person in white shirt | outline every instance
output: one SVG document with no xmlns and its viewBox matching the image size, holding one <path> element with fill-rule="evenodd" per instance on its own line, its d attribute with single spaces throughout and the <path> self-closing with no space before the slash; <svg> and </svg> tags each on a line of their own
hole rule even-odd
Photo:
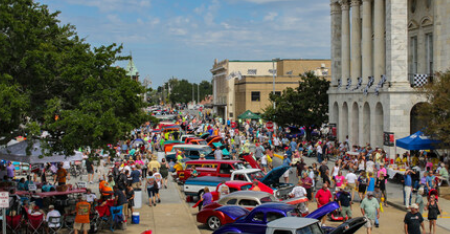
<svg viewBox="0 0 450 234">
<path fill-rule="evenodd" d="M 351 196 L 353 197 L 354 193 L 356 184 L 356 182 L 358 178 L 354 173 L 353 170 L 350 170 L 348 174 L 346 175 L 345 180 L 347 182 L 347 186 L 352 192 Z"/>
<path fill-rule="evenodd" d="M 48 227 L 51 228 L 56 228 L 60 227 L 60 223 L 56 223 L 55 220 L 53 218 L 53 222 L 55 222 L 55 223 L 49 223 L 50 217 L 59 218 L 61 218 L 61 215 L 59 211 L 54 209 L 54 205 L 50 205 L 49 207 L 49 211 L 46 217 L 46 222 L 48 223 Z"/>
<path fill-rule="evenodd" d="M 91 190 L 92 189 L 87 189 L 86 192 L 86 200 L 87 202 L 92 204 L 96 199 L 97 199 L 96 194 L 92 193 Z"/>
<path fill-rule="evenodd" d="M 307 195 L 306 189 L 302 186 L 302 182 L 300 179 L 297 184 L 297 186 L 295 186 L 289 195 L 291 197 L 298 198 L 302 197 L 306 197 Z M 301 213 L 304 214 L 308 212 L 308 209 L 305 202 L 302 203 L 298 204 L 298 208 Z"/>
</svg>

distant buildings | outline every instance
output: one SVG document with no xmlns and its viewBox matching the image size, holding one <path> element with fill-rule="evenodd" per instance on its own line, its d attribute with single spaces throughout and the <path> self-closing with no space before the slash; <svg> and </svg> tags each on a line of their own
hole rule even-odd
<svg viewBox="0 0 450 234">
<path fill-rule="evenodd" d="M 132 58 L 129 61 L 129 62 L 125 69 L 126 71 L 126 75 L 132 79 L 136 81 L 139 81 L 139 74 L 138 70 L 133 61 Z"/>
<path fill-rule="evenodd" d="M 279 94 L 288 87 L 298 87 L 299 75 L 312 70 L 316 75 L 331 79 L 331 60 L 317 59 L 283 59 L 276 61 L 267 60 L 259 61 L 225 60 L 218 62 L 216 59 L 211 71 L 213 78 L 213 108 L 216 114 L 225 121 L 228 118 L 236 120 L 238 116 L 247 110 L 258 113 L 271 104 L 269 100 L 269 95 L 273 90 L 273 72 L 276 72 L 275 85 L 275 93 Z"/>
<path fill-rule="evenodd" d="M 418 88 L 428 82 L 433 82 L 433 72 L 447 70 L 449 66 L 450 56 L 450 4 L 445 0 L 330 0 L 331 12 L 331 28 L 332 84 L 329 90 L 330 122 L 337 125 L 339 139 L 343 141 L 348 134 L 351 145 L 364 145 L 369 143 L 374 147 L 378 146 L 387 149 L 391 154 L 395 152 L 394 139 L 402 138 L 421 129 L 425 126 L 417 117 L 417 107 L 425 101 L 425 97 Z"/>
</svg>

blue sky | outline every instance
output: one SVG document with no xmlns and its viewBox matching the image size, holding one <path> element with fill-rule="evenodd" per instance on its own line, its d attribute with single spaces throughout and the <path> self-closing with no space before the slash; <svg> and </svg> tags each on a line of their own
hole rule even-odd
<svg viewBox="0 0 450 234">
<path fill-rule="evenodd" d="M 224 59 L 237 60 L 269 60 L 273 58 L 330 58 L 330 31 L 329 0 L 36 0 L 41 3 L 48 5 L 52 11 L 61 10 L 59 18 L 64 24 L 70 23 L 76 26 L 78 34 L 94 46 L 124 43 L 123 55 L 129 55 L 132 51 L 133 59 L 140 73 L 142 79 L 148 76 L 156 87 L 172 76 L 198 82 L 211 79 L 210 70 L 216 57 L 220 61 Z"/>
</svg>

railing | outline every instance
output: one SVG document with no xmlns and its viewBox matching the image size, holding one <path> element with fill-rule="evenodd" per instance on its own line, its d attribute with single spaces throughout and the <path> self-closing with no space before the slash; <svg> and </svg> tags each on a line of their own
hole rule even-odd
<svg viewBox="0 0 450 234">
<path fill-rule="evenodd" d="M 433 74 L 424 74 L 412 73 L 408 73 L 408 80 L 412 88 L 415 88 L 422 87 L 427 84 L 433 82 Z"/>
</svg>

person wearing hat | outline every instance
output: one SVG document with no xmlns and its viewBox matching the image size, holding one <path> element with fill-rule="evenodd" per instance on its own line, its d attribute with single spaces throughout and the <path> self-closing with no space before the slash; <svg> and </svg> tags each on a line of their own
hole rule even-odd
<svg viewBox="0 0 450 234">
<path fill-rule="evenodd" d="M 86 196 L 81 195 L 80 197 L 80 201 L 76 204 L 75 213 L 76 213 L 74 223 L 74 234 L 78 234 L 79 231 L 82 231 L 83 234 L 87 234 L 90 228 L 90 214 L 91 206 L 86 200 Z"/>
<path fill-rule="evenodd" d="M 365 225 L 367 229 L 367 234 L 371 234 L 372 230 L 372 228 L 374 225 L 376 219 L 379 219 L 380 213 L 380 207 L 378 201 L 374 197 L 374 195 L 372 191 L 368 191 L 370 192 L 367 192 L 367 197 L 362 200 L 360 207 L 362 215 L 366 217 L 368 220 Z"/>
<path fill-rule="evenodd" d="M 200 153 L 200 157 L 199 160 L 206 160 L 205 156 L 206 155 L 202 153 L 201 155 Z"/>
<path fill-rule="evenodd" d="M 148 164 L 147 169 L 148 167 L 148 171 L 152 171 L 152 173 L 154 168 L 155 168 L 159 171 L 160 167 L 161 169 L 161 165 L 158 161 L 158 159 L 156 155 L 152 155 L 151 160 Z"/>
<path fill-rule="evenodd" d="M 49 210 L 46 217 L 46 221 L 48 224 L 48 228 L 58 228 L 60 227 L 60 223 L 58 222 L 52 221 L 54 222 L 48 222 L 53 220 L 50 219 L 53 218 L 61 218 L 61 213 L 57 210 L 54 209 L 54 205 L 49 205 Z M 47 232 L 48 234 L 48 231 Z"/>
<path fill-rule="evenodd" d="M 405 233 L 408 234 L 418 234 L 425 233 L 424 219 L 421 214 L 418 210 L 419 209 L 418 205 L 414 203 L 414 204 L 411 205 L 411 210 L 405 216 L 404 221 L 404 225 Z M 421 233 L 420 228 L 422 228 L 422 232 Z"/>
<path fill-rule="evenodd" d="M 352 197 L 350 193 L 351 188 L 343 186 L 343 192 L 339 195 L 338 200 L 339 206 L 340 204 L 340 209 L 341 213 L 344 218 L 344 222 L 347 220 L 352 218 L 352 213 L 351 204 L 353 203 L 352 201 Z"/>
</svg>

